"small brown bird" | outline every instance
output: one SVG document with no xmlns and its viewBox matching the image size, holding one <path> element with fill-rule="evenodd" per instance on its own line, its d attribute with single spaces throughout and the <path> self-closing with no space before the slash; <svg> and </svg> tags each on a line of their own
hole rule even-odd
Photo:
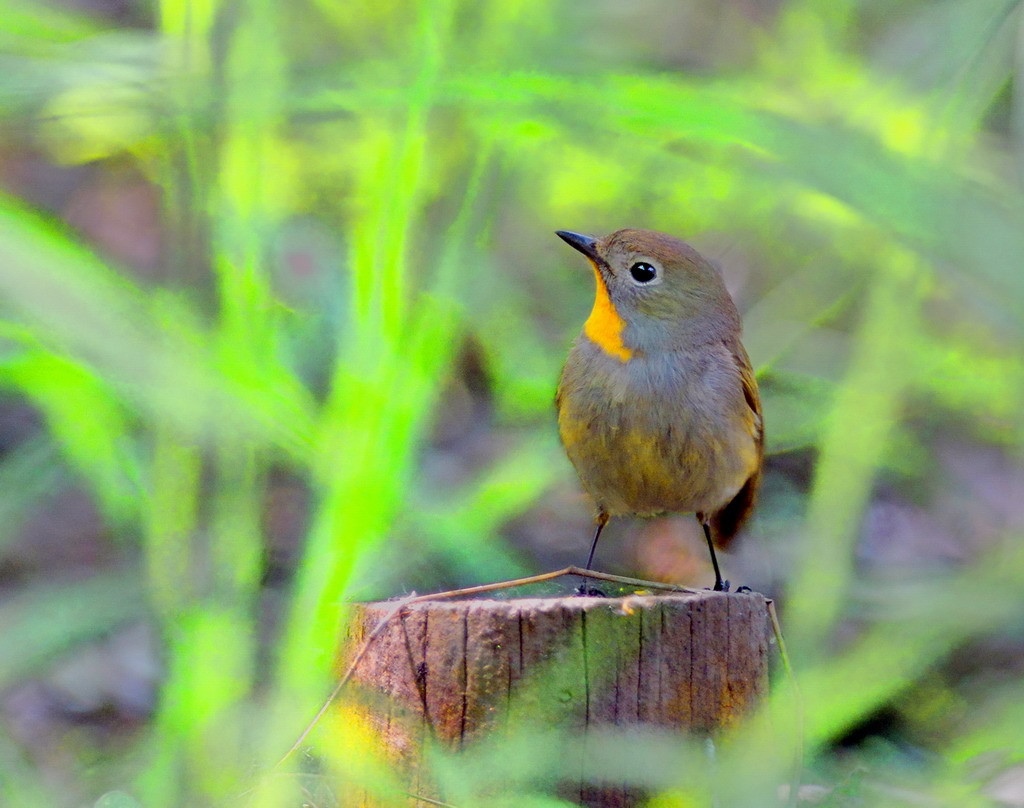
<svg viewBox="0 0 1024 808">
<path fill-rule="evenodd" d="M 727 591 L 714 550 L 729 543 L 751 512 L 759 485 L 763 454 L 763 426 L 758 389 L 747 353 L 740 341 L 741 319 L 717 269 L 686 242 L 659 232 L 625 228 L 600 239 L 562 230 L 556 234 L 590 260 L 597 280 L 594 307 L 563 368 L 556 397 L 561 440 L 583 486 L 597 505 L 596 526 L 587 566 L 589 570 L 601 532 L 611 515 L 651 516 L 674 512 L 692 512 L 703 527 L 716 577 L 714 590 Z"/>
</svg>

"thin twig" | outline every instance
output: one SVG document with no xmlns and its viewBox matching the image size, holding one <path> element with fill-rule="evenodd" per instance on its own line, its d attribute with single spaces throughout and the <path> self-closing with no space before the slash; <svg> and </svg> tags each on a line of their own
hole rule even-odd
<svg viewBox="0 0 1024 808">
<path fill-rule="evenodd" d="M 575 568 L 568 567 L 546 573 L 498 582 L 419 596 L 413 602 L 423 602 L 471 595 L 511 588 L 542 582 L 569 574 Z"/>
<path fill-rule="evenodd" d="M 436 800 L 409 792 L 403 792 L 408 798 L 434 806 L 439 806 L 442 808 L 455 808 L 457 807 L 449 803 Z"/>
<path fill-rule="evenodd" d="M 521 578 L 419 596 L 410 602 L 424 602 L 472 595 L 538 583 L 565 576 L 578 576 L 645 588 L 658 589 L 668 591 L 695 594 L 707 592 L 711 590 L 697 590 L 676 585 L 649 581 L 610 574 L 573 566 L 569 566 L 562 569 Z"/>
<path fill-rule="evenodd" d="M 359 663 L 368 651 L 373 641 L 384 629 L 390 621 L 404 606 L 417 600 L 414 592 L 407 597 L 395 602 L 389 611 L 381 619 L 369 635 L 344 674 L 320 709 L 287 752 L 282 757 L 276 765 L 281 765 L 289 756 L 295 752 L 326 712 L 332 703 L 350 679 Z"/>
<path fill-rule="evenodd" d="M 790 784 L 789 795 L 787 802 L 789 806 L 797 806 L 797 795 L 800 787 L 804 753 L 805 716 L 803 698 L 790 660 L 782 631 L 775 607 L 774 600 L 767 598 L 767 608 L 774 634 L 779 650 L 780 658 L 791 687 L 797 716 L 797 732 L 794 769 Z"/>
<path fill-rule="evenodd" d="M 712 590 L 688 588 L 676 585 L 621 576 L 570 566 L 565 569 L 565 574 L 574 575 L 645 588 L 658 589 L 666 591 L 693 594 L 709 594 Z"/>
</svg>

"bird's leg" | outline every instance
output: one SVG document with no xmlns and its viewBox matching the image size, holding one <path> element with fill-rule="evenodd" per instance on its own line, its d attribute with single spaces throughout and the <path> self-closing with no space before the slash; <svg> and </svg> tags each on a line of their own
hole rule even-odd
<svg viewBox="0 0 1024 808">
<path fill-rule="evenodd" d="M 604 527 L 607 523 L 609 519 L 609 515 L 603 511 L 599 511 L 596 520 L 596 527 L 586 565 L 585 569 L 590 569 L 595 553 L 599 538 Z M 576 591 L 578 595 L 587 596 L 592 595 L 603 596 L 602 592 L 595 588 L 588 587 L 587 579 L 583 578 L 582 582 Z"/>
<path fill-rule="evenodd" d="M 727 592 L 729 589 L 729 581 L 723 581 L 716 555 L 711 533 L 709 522 L 705 520 L 701 520 L 702 525 L 714 570 L 716 579 L 713 590 Z"/>
<path fill-rule="evenodd" d="M 607 513 L 601 511 L 596 518 L 596 527 L 585 569 L 590 569 L 595 553 L 599 538 L 604 527 L 608 523 L 609 517 Z"/>
</svg>

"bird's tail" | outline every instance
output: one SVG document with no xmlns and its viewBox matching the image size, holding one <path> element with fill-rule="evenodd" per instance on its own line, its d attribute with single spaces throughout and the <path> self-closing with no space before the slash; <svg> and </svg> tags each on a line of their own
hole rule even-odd
<svg viewBox="0 0 1024 808">
<path fill-rule="evenodd" d="M 760 484 L 761 473 L 759 468 L 747 481 L 737 494 L 724 508 L 712 515 L 710 525 L 715 546 L 722 548 L 726 548 L 746 521 L 754 506 Z"/>
</svg>

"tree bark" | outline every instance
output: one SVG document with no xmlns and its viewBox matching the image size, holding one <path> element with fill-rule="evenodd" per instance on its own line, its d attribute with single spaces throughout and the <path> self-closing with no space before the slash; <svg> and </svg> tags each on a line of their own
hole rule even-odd
<svg viewBox="0 0 1024 808">
<path fill-rule="evenodd" d="M 762 595 L 706 592 L 695 594 L 419 602 L 403 608 L 371 644 L 357 666 L 342 703 L 348 717 L 369 728 L 375 743 L 409 794 L 464 807 L 444 791 L 432 768 L 436 749 L 460 754 L 468 776 L 480 777 L 473 766 L 491 766 L 494 805 L 504 797 L 501 767 L 518 750 L 527 756 L 551 742 L 553 753 L 538 760 L 558 797 L 596 808 L 639 805 L 644 796 L 641 788 L 608 757 L 609 744 L 626 741 L 622 733 L 670 730 L 677 734 L 712 731 L 735 722 L 758 702 L 767 689 L 767 605 Z M 340 670 L 346 670 L 373 630 L 394 606 L 386 602 L 357 605 L 347 635 Z M 425 806 L 431 803 L 411 798 L 389 799 L 361 792 L 352 804 Z M 500 750 L 503 738 L 509 751 L 487 758 L 488 750 Z M 514 747 L 514 739 L 530 738 L 533 732 L 537 741 Z"/>
</svg>

